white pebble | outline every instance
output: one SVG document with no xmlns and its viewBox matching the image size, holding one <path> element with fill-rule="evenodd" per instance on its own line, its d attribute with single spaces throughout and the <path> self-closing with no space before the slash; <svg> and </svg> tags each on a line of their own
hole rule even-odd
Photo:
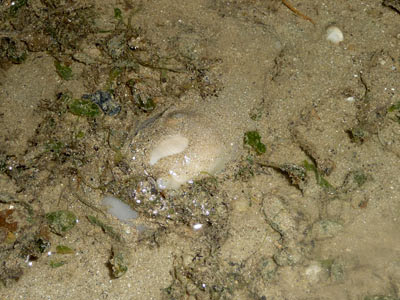
<svg viewBox="0 0 400 300">
<path fill-rule="evenodd" d="M 201 229 L 203 226 L 203 224 L 199 223 L 197 223 L 193 225 L 193 228 L 195 231 Z"/>
<path fill-rule="evenodd" d="M 330 42 L 335 43 L 333 44 L 338 44 L 344 40 L 344 37 L 342 32 L 338 27 L 334 26 L 331 26 L 327 28 L 326 33 L 326 39 Z"/>
</svg>

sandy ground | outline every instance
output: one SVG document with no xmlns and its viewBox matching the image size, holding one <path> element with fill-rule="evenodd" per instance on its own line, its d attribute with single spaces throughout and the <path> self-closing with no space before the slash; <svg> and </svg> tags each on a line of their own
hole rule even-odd
<svg viewBox="0 0 400 300">
<path fill-rule="evenodd" d="M 293 13 L 280 1 L 237 0 L 137 1 L 96 1 L 80 3 L 35 1 L 21 6 L 0 33 L 4 45 L 14 38 L 28 55 L 19 64 L 3 61 L 0 73 L 0 248 L 1 257 L 0 299 L 294 299 L 400 300 L 400 72 L 400 38 L 398 1 L 388 1 L 393 7 L 384 6 L 381 1 L 290 1 L 296 8 L 313 20 L 315 24 Z M 177 190 L 160 191 L 154 183 L 159 171 L 148 164 L 148 154 L 167 131 L 161 117 L 172 111 L 189 111 L 198 115 L 183 121 L 192 148 L 221 145 L 223 160 L 227 162 L 223 171 L 210 177 L 205 174 Z M 60 10 L 74 21 L 80 11 L 91 10 L 92 29 L 67 43 L 55 33 L 29 26 L 21 27 L 18 20 L 26 9 L 61 32 L 63 23 L 52 25 L 50 17 L 45 20 L 45 12 L 54 10 L 53 19 Z M 121 110 L 116 116 L 100 112 L 94 117 L 74 114 L 71 101 L 98 90 L 111 91 Z M 104 212 L 100 201 L 105 194 L 112 194 L 129 204 L 140 214 L 133 224 L 126 224 Z M 66 209 L 76 215 L 77 222 L 73 228 L 57 234 L 45 214 Z M 244 144 L 244 134 L 256 130 L 267 150 L 263 154 Z M 326 28 L 336 25 L 344 33 L 344 41 L 336 45 L 326 40 Z M 74 75 L 68 80 L 56 73 L 55 60 L 68 66 Z M 200 134 L 202 126 L 214 128 L 215 136 Z M 11 2 L 1 2 L 3 14 L 10 13 Z M 129 268 L 121 277 L 115 269 L 122 266 Z M 149 108 L 138 98 L 155 101 Z M 59 245 L 68 246 L 70 254 L 59 251 Z M 117 253 L 122 255 L 122 265 L 115 264 Z M 88 216 L 95 216 L 100 222 L 94 224 Z M 80 29 L 65 27 L 76 34 Z"/>
</svg>

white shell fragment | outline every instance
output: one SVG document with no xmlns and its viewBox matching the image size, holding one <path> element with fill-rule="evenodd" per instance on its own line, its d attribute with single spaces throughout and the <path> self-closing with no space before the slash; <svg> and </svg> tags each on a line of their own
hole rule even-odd
<svg viewBox="0 0 400 300">
<path fill-rule="evenodd" d="M 330 42 L 336 44 L 338 44 L 344 40 L 344 37 L 342 32 L 338 27 L 334 26 L 329 26 L 326 31 L 326 39 Z"/>
</svg>

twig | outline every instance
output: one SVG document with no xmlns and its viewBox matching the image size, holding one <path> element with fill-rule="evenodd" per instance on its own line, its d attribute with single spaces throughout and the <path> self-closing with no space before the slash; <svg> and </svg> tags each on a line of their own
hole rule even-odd
<svg viewBox="0 0 400 300">
<path fill-rule="evenodd" d="M 305 15 L 298 10 L 294 7 L 286 0 L 282 0 L 282 3 L 290 10 L 297 15 L 310 22 L 314 25 L 316 24 L 311 18 Z"/>
</svg>

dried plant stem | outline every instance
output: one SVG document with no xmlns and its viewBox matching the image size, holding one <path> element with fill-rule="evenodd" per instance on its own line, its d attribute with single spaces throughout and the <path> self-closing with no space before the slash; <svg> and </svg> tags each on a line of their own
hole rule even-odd
<svg viewBox="0 0 400 300">
<path fill-rule="evenodd" d="M 281 0 L 284 5 L 290 10 L 297 15 L 310 22 L 315 25 L 316 23 L 309 17 L 305 15 L 298 10 L 294 7 L 286 0 Z"/>
</svg>

